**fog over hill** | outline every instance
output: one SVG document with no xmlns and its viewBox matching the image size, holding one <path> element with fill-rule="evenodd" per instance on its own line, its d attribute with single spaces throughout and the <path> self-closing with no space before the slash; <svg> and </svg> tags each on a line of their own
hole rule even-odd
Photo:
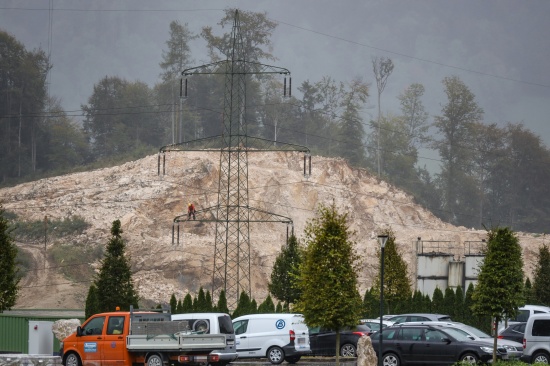
<svg viewBox="0 0 550 366">
<path fill-rule="evenodd" d="M 0 190 L 0 196 L 6 210 L 16 213 L 21 220 L 42 220 L 46 214 L 51 221 L 79 215 L 92 225 L 80 236 L 46 241 L 49 255 L 56 247 L 93 247 L 107 245 L 112 222 L 120 218 L 131 261 L 136 287 L 143 301 L 152 304 L 169 301 L 173 292 L 180 299 L 189 291 L 193 293 L 201 286 L 211 290 L 215 228 L 214 224 L 191 222 L 184 225 L 179 244 L 172 244 L 172 222 L 174 217 L 183 213 L 189 201 L 195 202 L 198 210 L 217 205 L 219 153 L 188 152 L 166 154 L 166 175 L 157 175 L 157 155 L 113 167 L 43 179 Z M 300 240 L 307 221 L 314 217 L 319 204 L 329 205 L 334 202 L 339 211 L 347 214 L 351 230 L 355 230 L 356 249 L 361 259 L 359 282 L 361 294 L 370 287 L 378 271 L 376 235 L 388 227 L 395 232 L 398 249 L 409 266 L 410 279 L 413 284 L 416 240 L 450 242 L 450 246 L 443 248 L 453 253 L 456 259 L 462 259 L 466 242 L 485 239 L 486 233 L 444 223 L 427 210 L 415 204 L 412 197 L 381 180 L 366 170 L 353 169 L 344 160 L 312 156 L 312 176 L 303 177 L 303 157 L 298 153 L 249 153 L 249 196 L 250 206 L 292 218 L 296 235 Z M 72 280 L 62 274 L 63 268 L 98 268 L 99 261 L 88 263 L 83 259 L 76 263 L 57 262 L 44 258 L 44 243 L 17 242 L 18 247 L 32 259 L 31 267 L 21 283 L 21 293 L 15 308 L 83 308 L 91 279 Z M 286 227 L 282 224 L 254 224 L 250 224 L 251 240 L 252 296 L 260 303 L 267 295 L 267 286 L 273 263 L 286 239 Z M 525 257 L 525 271 L 531 274 L 535 256 L 544 239 L 528 233 L 518 233 Z"/>
</svg>

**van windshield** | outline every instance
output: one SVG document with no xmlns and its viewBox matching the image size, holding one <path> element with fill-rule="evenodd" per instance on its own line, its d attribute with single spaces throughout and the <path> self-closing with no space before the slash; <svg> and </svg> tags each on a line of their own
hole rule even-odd
<svg viewBox="0 0 550 366">
<path fill-rule="evenodd" d="M 234 331 L 232 322 L 230 317 L 226 315 L 218 316 L 218 320 L 221 334 L 234 334 Z"/>
</svg>

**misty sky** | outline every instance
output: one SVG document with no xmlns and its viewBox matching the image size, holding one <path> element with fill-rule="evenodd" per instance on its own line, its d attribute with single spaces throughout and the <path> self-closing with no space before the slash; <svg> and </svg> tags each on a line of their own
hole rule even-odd
<svg viewBox="0 0 550 366">
<path fill-rule="evenodd" d="M 169 36 L 169 23 L 174 20 L 187 23 L 191 31 L 199 34 L 202 26 L 212 25 L 217 36 L 223 32 L 217 24 L 223 16 L 225 7 L 237 7 L 243 10 L 267 12 L 268 18 L 279 23 L 272 38 L 277 61 L 268 64 L 288 68 L 292 73 L 293 94 L 297 95 L 297 87 L 304 81 L 316 82 L 326 75 L 346 83 L 359 76 L 372 84 L 369 106 L 365 111 L 365 121 L 376 116 L 376 90 L 371 61 L 373 57 L 390 57 L 396 66 L 380 102 L 383 112 L 399 113 L 398 95 L 412 83 L 421 83 L 427 88 L 423 101 L 430 116 L 439 115 L 447 100 L 443 90 L 442 78 L 453 75 L 459 76 L 475 95 L 478 103 L 484 110 L 486 123 L 522 122 L 550 145 L 550 0 L 513 1 L 509 0 L 387 0 L 383 1 L 267 0 L 230 1 L 114 0 L 0 0 L 0 28 L 15 36 L 29 50 L 39 47 L 50 53 L 53 66 L 50 77 L 50 94 L 61 98 L 64 110 L 74 111 L 87 102 L 93 90 L 93 85 L 106 76 L 119 76 L 131 81 L 144 81 L 151 87 L 159 80 L 161 56 Z M 198 40 L 191 45 L 196 67 L 208 62 L 204 41 Z"/>
</svg>

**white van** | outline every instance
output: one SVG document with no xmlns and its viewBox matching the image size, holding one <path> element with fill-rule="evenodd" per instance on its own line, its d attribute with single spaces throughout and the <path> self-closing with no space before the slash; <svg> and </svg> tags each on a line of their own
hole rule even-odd
<svg viewBox="0 0 550 366">
<path fill-rule="evenodd" d="M 535 314 L 529 317 L 526 324 L 523 342 L 524 351 L 521 360 L 528 363 L 536 363 L 538 362 L 546 364 L 550 364 L 550 314 L 546 313 L 538 313 L 540 314 Z"/>
<path fill-rule="evenodd" d="M 550 313 L 550 307 L 543 306 L 539 305 L 525 305 L 519 308 L 518 309 L 517 317 L 509 319 L 506 324 L 504 321 L 500 321 L 498 328 L 498 333 L 504 329 L 508 326 L 515 324 L 519 322 L 527 322 L 530 316 L 537 314 L 543 314 Z"/>
<path fill-rule="evenodd" d="M 299 314 L 287 314 L 277 313 L 275 314 L 255 314 L 242 316 L 238 317 L 233 320 L 233 327 L 235 331 L 236 343 L 237 351 L 239 359 L 250 358 L 266 358 L 273 364 L 279 364 L 285 361 L 292 364 L 297 362 L 302 356 L 310 353 L 309 334 L 308 328 L 305 323 L 303 315 Z"/>
<path fill-rule="evenodd" d="M 238 355 L 235 346 L 235 335 L 231 318 L 227 313 L 187 313 L 185 314 L 172 314 L 170 319 L 178 321 L 187 321 L 190 330 L 192 330 L 202 334 L 222 334 L 226 335 L 226 348 L 222 350 L 216 350 L 211 352 L 210 355 L 217 355 L 219 361 L 210 364 L 218 366 L 223 366 L 237 359 Z"/>
</svg>

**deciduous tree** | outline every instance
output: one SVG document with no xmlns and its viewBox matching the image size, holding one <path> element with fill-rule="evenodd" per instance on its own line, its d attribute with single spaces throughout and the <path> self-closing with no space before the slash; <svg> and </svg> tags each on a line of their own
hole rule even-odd
<svg viewBox="0 0 550 366">
<path fill-rule="evenodd" d="M 307 222 L 305 230 L 306 246 L 300 272 L 299 284 L 302 294 L 296 308 L 304 314 L 306 323 L 310 326 L 321 326 L 337 331 L 335 354 L 339 365 L 340 332 L 344 327 L 358 324 L 361 314 L 362 301 L 357 288 L 357 264 L 358 259 L 352 238 L 355 233 L 349 229 L 347 221 L 347 214 L 341 214 L 337 212 L 334 202 L 331 206 L 320 205 L 316 217 Z"/>
<path fill-rule="evenodd" d="M 518 238 L 514 232 L 508 228 L 495 227 L 488 232 L 487 248 L 483 263 L 480 268 L 477 285 L 473 294 L 473 311 L 478 315 L 490 316 L 497 325 L 504 315 L 515 317 L 518 307 L 524 304 L 523 293 L 523 264 L 522 253 Z M 495 331 L 494 344 L 494 349 L 497 349 L 497 335 Z M 496 362 L 496 350 L 493 354 L 493 362 Z"/>
</svg>

